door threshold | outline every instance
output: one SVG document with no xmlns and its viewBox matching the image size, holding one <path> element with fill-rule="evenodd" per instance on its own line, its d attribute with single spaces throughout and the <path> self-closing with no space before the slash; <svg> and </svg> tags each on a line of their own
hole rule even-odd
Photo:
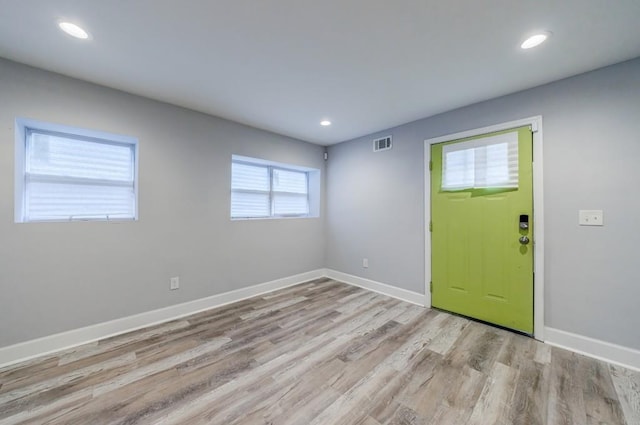
<svg viewBox="0 0 640 425">
<path fill-rule="evenodd" d="M 456 316 L 464 318 L 472 321 L 486 325 L 499 329 L 507 331 L 524 336 L 531 338 L 534 338 L 534 334 L 503 326 L 472 317 L 468 316 L 458 313 L 431 306 L 432 309 L 435 310 L 446 313 Z"/>
</svg>

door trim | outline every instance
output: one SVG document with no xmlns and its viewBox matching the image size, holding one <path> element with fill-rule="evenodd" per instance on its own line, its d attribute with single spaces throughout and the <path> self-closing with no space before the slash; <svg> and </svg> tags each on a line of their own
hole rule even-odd
<svg viewBox="0 0 640 425">
<path fill-rule="evenodd" d="M 534 224 L 533 228 L 534 248 L 534 338 L 543 341 L 544 337 L 544 228 L 543 185 L 543 144 L 542 115 L 508 122 L 490 126 L 428 139 L 424 140 L 425 200 L 424 208 L 425 214 L 424 228 L 425 240 L 425 307 L 431 307 L 430 283 L 431 279 L 431 240 L 429 228 L 431 217 L 430 211 L 431 205 L 431 186 L 429 168 L 431 145 L 510 129 L 529 125 L 532 127 L 533 145 L 533 204 L 534 212 L 533 216 Z"/>
</svg>

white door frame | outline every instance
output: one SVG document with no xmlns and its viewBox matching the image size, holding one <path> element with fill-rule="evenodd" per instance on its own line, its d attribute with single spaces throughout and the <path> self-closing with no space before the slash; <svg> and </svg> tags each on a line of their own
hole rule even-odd
<svg viewBox="0 0 640 425">
<path fill-rule="evenodd" d="M 534 209 L 533 220 L 534 266 L 534 337 L 539 340 L 544 340 L 544 219 L 543 196 L 543 156 L 542 152 L 543 144 L 542 115 L 523 119 L 424 140 L 425 202 L 425 306 L 431 307 L 430 283 L 431 279 L 431 236 L 429 231 L 431 200 L 431 185 L 429 168 L 431 145 L 484 134 L 530 125 L 533 133 L 533 203 Z"/>
</svg>

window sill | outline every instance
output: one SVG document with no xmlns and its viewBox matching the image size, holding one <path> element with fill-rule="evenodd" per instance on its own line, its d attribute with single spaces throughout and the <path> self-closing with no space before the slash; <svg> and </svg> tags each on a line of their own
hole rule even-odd
<svg viewBox="0 0 640 425">
<path fill-rule="evenodd" d="M 109 219 L 104 218 L 100 219 L 71 219 L 73 220 L 65 219 L 53 219 L 31 220 L 15 221 L 15 223 L 20 224 L 45 223 L 64 223 L 89 222 L 112 223 L 116 224 L 130 222 L 136 222 L 139 220 L 136 218 L 119 218 Z"/>
<path fill-rule="evenodd" d="M 233 221 L 247 221 L 268 220 L 285 220 L 300 219 L 304 219 L 319 218 L 319 216 L 313 215 L 306 215 L 302 216 L 282 216 L 260 217 L 231 217 L 230 220 Z"/>
</svg>

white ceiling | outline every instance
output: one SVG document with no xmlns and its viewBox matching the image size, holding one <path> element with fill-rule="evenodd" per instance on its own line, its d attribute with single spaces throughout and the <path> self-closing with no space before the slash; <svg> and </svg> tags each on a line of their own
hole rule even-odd
<svg viewBox="0 0 640 425">
<path fill-rule="evenodd" d="M 0 56 L 96 83 L 205 112 L 267 130 L 320 144 L 336 143 L 459 107 L 640 56 L 640 0 L 168 0 L 0 0 Z M 93 35 L 90 42 L 75 40 L 59 31 L 56 24 L 61 19 L 77 22 Z M 523 51 L 518 47 L 526 35 L 541 29 L 553 31 L 553 38 L 537 49 Z M 334 122 L 328 129 L 318 125 L 325 117 Z"/>
</svg>

